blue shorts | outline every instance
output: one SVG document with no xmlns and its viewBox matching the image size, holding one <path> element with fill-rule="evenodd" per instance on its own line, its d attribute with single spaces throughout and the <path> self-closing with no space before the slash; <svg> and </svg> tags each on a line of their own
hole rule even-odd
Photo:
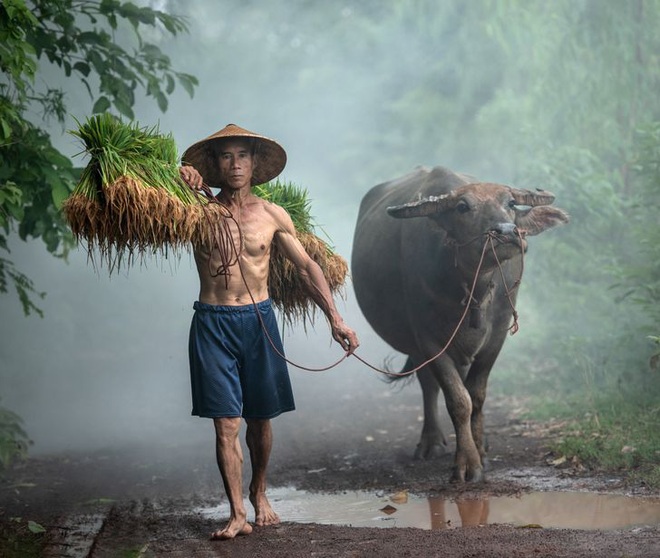
<svg viewBox="0 0 660 558">
<path fill-rule="evenodd" d="M 195 301 L 189 340 L 189 355 L 193 406 L 192 415 L 211 418 L 230 417 L 243 417 L 247 419 L 270 419 L 295 408 L 292 390 L 286 362 L 271 346 L 271 341 L 282 356 L 284 352 L 271 301 L 267 300 L 254 305 L 236 306 L 216 306 Z"/>
</svg>

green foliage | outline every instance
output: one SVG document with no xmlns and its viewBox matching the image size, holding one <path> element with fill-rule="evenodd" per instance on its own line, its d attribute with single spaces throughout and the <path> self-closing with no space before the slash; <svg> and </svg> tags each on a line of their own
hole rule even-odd
<svg viewBox="0 0 660 558">
<path fill-rule="evenodd" d="M 657 170 L 660 141 L 654 124 L 660 114 L 660 101 L 657 96 L 660 74 L 655 64 L 660 41 L 654 30 L 660 21 L 660 2 L 644 2 L 511 2 L 486 3 L 493 10 L 483 29 L 501 52 L 503 81 L 463 132 L 492 146 L 482 166 L 515 178 L 526 187 L 544 187 L 557 195 L 557 205 L 570 211 L 571 224 L 531 241 L 519 303 L 521 331 L 515 342 L 506 345 L 494 378 L 509 388 L 529 393 L 537 389 L 552 389 L 555 394 L 580 394 L 588 400 L 594 391 L 646 386 L 658 394 L 658 384 L 648 384 L 649 360 L 653 355 L 649 336 L 658 335 L 658 208 L 660 193 Z"/>
<path fill-rule="evenodd" d="M 172 70 L 170 59 L 155 45 L 145 40 L 148 28 L 175 36 L 188 30 L 183 19 L 163 12 L 116 0 L 86 0 L 80 3 L 69 0 L 3 0 L 0 4 L 0 65 L 5 79 L 0 84 L 0 227 L 0 248 L 8 252 L 7 237 L 15 232 L 23 240 L 41 237 L 49 253 L 65 258 L 72 245 L 72 238 L 59 210 L 63 201 L 73 190 L 79 176 L 70 161 L 53 146 L 44 125 L 51 120 L 64 124 L 67 113 L 65 85 L 76 78 L 89 94 L 93 113 L 112 111 L 132 119 L 136 92 L 142 91 L 153 98 L 163 112 L 168 108 L 168 98 L 179 83 L 191 96 L 198 80 L 189 74 Z M 13 282 L 26 314 L 40 312 L 33 299 L 38 294 L 29 278 L 14 267 L 9 257 L 0 260 L 0 292 L 8 292 L 8 285 Z M 54 69 L 58 77 L 53 84 L 47 79 Z M 132 31 L 132 41 L 126 37 L 125 29 Z"/>
<path fill-rule="evenodd" d="M 660 213 L 660 120 L 638 128 L 635 144 L 636 149 L 632 164 L 632 172 L 636 179 L 637 189 L 631 197 L 628 213 L 632 244 L 626 264 L 621 273 L 622 283 L 618 288 L 625 291 L 621 299 L 629 297 L 634 303 L 639 305 L 655 326 L 654 334 L 660 332 L 660 229 L 657 225 L 657 217 Z"/>
<path fill-rule="evenodd" d="M 67 114 L 65 87 L 69 80 L 77 79 L 87 91 L 93 104 L 92 113 L 113 111 L 132 119 L 136 92 L 141 90 L 154 99 L 162 112 L 168 108 L 167 97 L 173 93 L 178 82 L 191 96 L 198 80 L 189 74 L 173 71 L 168 57 L 155 45 L 143 40 L 147 28 L 162 29 L 173 37 L 187 29 L 184 20 L 166 13 L 115 0 L 1 0 L 0 5 L 0 66 L 3 76 L 0 86 L 0 250 L 9 255 L 8 237 L 16 233 L 22 240 L 41 238 L 49 252 L 58 257 L 65 257 L 74 242 L 60 211 L 61 205 L 73 190 L 79 176 L 69 159 L 53 146 L 45 126 L 51 119 L 63 125 Z M 26 315 L 43 313 L 35 301 L 44 296 L 8 256 L 0 256 L 0 293 L 10 293 L 12 284 Z M 7 465 L 12 459 L 25 455 L 28 441 L 16 415 L 0 407 L 0 464 Z M 126 24 L 133 32 L 134 41 L 117 40 L 117 35 Z M 58 80 L 52 84 L 47 77 L 52 69 L 57 69 Z"/>
<path fill-rule="evenodd" d="M 22 427 L 22 421 L 19 416 L 7 409 L 0 406 L 0 470 L 7 467 L 17 459 L 22 459 L 27 456 L 27 451 L 30 441 L 26 433 Z"/>
</svg>

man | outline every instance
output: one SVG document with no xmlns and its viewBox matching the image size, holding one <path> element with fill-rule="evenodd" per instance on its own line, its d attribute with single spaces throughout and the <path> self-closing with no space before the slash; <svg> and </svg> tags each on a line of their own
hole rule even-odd
<svg viewBox="0 0 660 558">
<path fill-rule="evenodd" d="M 308 255 L 298 240 L 290 217 L 284 209 L 251 193 L 252 185 L 266 183 L 280 174 L 286 163 L 286 152 L 277 142 L 231 124 L 192 146 L 183 155 L 182 177 L 193 189 L 201 189 L 203 184 L 220 189 L 217 199 L 231 211 L 234 220 L 228 219 L 231 234 L 229 254 L 221 254 L 221 247 L 195 246 L 195 258 L 200 280 L 200 292 L 192 322 L 189 345 L 194 415 L 212 418 L 215 426 L 217 462 L 230 505 L 230 517 L 227 525 L 211 535 L 211 539 L 229 539 L 251 533 L 252 527 L 248 522 L 242 494 L 242 453 L 239 436 L 241 417 L 247 422 L 246 440 L 251 460 L 252 476 L 249 488 L 249 498 L 255 510 L 255 522 L 258 526 L 275 524 L 280 521 L 266 497 L 266 473 L 272 445 L 271 419 L 295 407 L 280 337 L 268 294 L 269 261 L 273 242 L 296 267 L 312 299 L 326 315 L 334 338 L 350 356 L 358 346 L 357 336 L 343 321 L 334 304 L 331 292 L 320 268 Z"/>
</svg>

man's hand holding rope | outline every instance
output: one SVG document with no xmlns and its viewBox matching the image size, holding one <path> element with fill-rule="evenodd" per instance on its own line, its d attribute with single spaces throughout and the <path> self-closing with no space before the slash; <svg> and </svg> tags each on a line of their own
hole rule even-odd
<svg viewBox="0 0 660 558">
<path fill-rule="evenodd" d="M 342 321 L 331 326 L 332 334 L 333 338 L 337 341 L 346 352 L 346 356 L 352 355 L 359 346 L 358 338 L 355 332 Z"/>
</svg>

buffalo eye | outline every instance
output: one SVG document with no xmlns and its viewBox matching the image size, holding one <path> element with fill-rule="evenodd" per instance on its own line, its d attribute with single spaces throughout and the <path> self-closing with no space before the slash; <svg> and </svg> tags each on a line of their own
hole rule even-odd
<svg viewBox="0 0 660 558">
<path fill-rule="evenodd" d="M 466 213 L 470 211 L 470 207 L 468 203 L 464 200 L 460 200 L 457 204 L 456 206 L 456 210 L 460 213 L 462 214 Z"/>
<path fill-rule="evenodd" d="M 511 199 L 508 203 L 508 207 L 515 210 L 517 206 L 516 201 L 513 199 Z"/>
</svg>

